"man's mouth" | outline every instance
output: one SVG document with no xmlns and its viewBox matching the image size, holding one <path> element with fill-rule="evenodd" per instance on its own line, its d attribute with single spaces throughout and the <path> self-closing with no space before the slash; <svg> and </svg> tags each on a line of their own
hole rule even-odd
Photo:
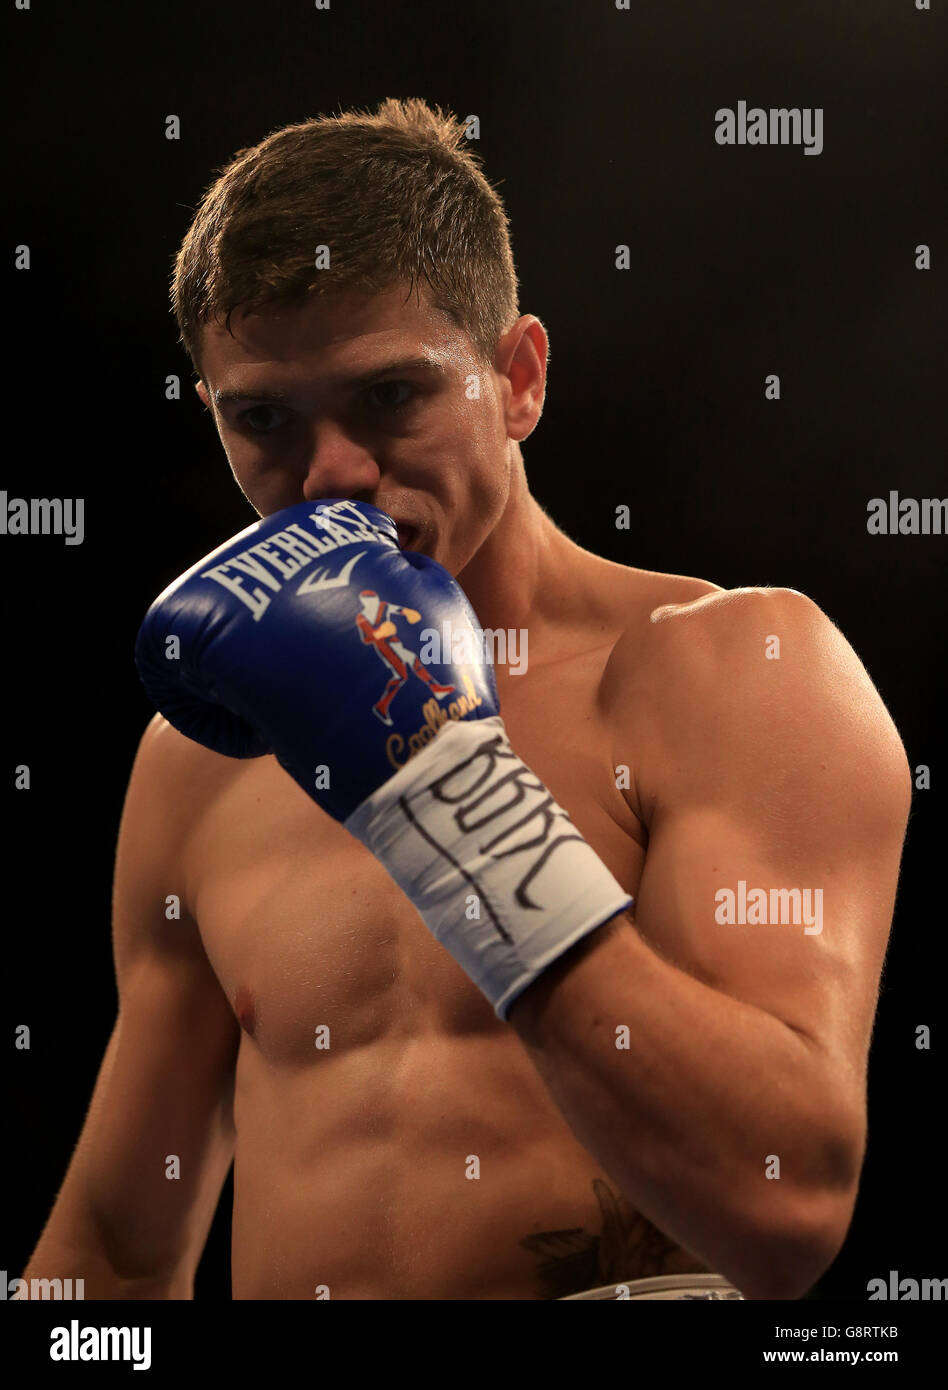
<svg viewBox="0 0 948 1390">
<path fill-rule="evenodd" d="M 401 549 L 412 549 L 415 542 L 418 536 L 418 528 L 404 523 L 397 523 L 397 533 L 399 545 Z"/>
</svg>

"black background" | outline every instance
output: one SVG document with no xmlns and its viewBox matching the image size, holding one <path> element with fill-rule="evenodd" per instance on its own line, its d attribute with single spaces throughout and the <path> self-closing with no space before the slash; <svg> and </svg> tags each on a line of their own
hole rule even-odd
<svg viewBox="0 0 948 1390">
<path fill-rule="evenodd" d="M 484 168 L 508 205 L 524 311 L 539 314 L 552 339 L 545 417 L 523 450 L 533 493 L 577 542 L 614 560 L 731 585 L 779 584 L 806 591 L 840 627 L 868 668 L 901 732 L 912 767 L 931 765 L 931 790 L 916 791 L 870 1063 L 870 1140 L 857 1212 L 845 1248 L 816 1290 L 822 1298 L 865 1298 L 866 1281 L 891 1269 L 916 1278 L 947 1275 L 938 1120 L 944 1104 L 944 755 L 945 537 L 868 536 L 866 501 L 892 489 L 919 498 L 945 494 L 946 22 L 944 5 L 927 14 L 901 3 L 668 3 L 616 11 L 612 0 L 492 4 L 270 3 L 35 4 L 4 14 L 14 114 L 6 122 L 7 404 L 1 486 L 12 496 L 85 497 L 86 542 L 68 548 L 59 537 L 0 537 L 3 607 L 4 1078 L 2 1269 L 18 1275 L 39 1236 L 80 1129 L 116 1011 L 109 927 L 112 856 L 130 763 L 151 710 L 132 666 L 133 639 L 148 602 L 185 567 L 253 519 L 196 396 L 166 298 L 172 258 L 213 170 L 276 127 L 314 115 L 411 95 L 480 117 Z M 747 104 L 824 108 L 824 150 L 716 146 L 714 111 Z M 198 1277 L 197 1298 L 229 1299 L 229 1181 Z M 31 270 L 13 271 L 13 246 L 30 245 Z M 33 789 L 13 790 L 13 768 L 29 763 Z M 933 270 L 914 269 L 916 244 L 932 246 Z M 764 400 L 764 377 L 780 374 L 782 400 Z M 13 1049 L 15 1026 L 31 1025 L 31 1051 Z M 632 271 L 613 268 L 617 244 L 631 246 Z M 917 1025 L 932 1026 L 932 1051 L 915 1050 Z M 164 139 L 168 113 L 182 118 L 181 141 Z M 182 400 L 165 400 L 165 378 L 181 375 Z M 613 525 L 619 503 L 632 507 L 631 531 Z"/>
</svg>

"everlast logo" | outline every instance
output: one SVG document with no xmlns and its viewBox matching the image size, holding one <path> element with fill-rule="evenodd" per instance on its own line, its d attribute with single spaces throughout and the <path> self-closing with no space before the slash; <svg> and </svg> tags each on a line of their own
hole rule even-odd
<svg viewBox="0 0 948 1390">
<path fill-rule="evenodd" d="M 313 524 L 312 532 L 299 523 L 294 523 L 201 573 L 201 577 L 211 580 L 231 591 L 250 609 L 255 622 L 260 620 L 271 602 L 271 595 L 279 593 L 286 583 L 323 556 L 355 543 L 391 544 L 384 534 L 372 528 L 352 504 L 343 502 L 307 517 Z M 324 566 L 307 577 L 296 592 L 311 592 L 318 589 L 341 587 L 348 583 L 352 568 L 363 552 L 347 562 L 339 574 L 330 576 Z M 247 587 L 241 575 L 258 582 L 255 587 Z"/>
</svg>

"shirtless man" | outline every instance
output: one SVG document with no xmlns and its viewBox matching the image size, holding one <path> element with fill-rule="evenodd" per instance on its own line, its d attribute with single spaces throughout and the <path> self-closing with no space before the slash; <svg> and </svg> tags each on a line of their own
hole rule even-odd
<svg viewBox="0 0 948 1390">
<path fill-rule="evenodd" d="M 226 1172 L 234 1160 L 233 1298 L 552 1299 L 606 1286 L 612 1298 L 647 1277 L 713 1271 L 751 1299 L 802 1297 L 837 1254 L 851 1219 L 865 1147 L 867 1055 L 911 795 L 907 761 L 894 725 L 852 648 L 812 602 L 792 589 L 723 590 L 711 582 L 612 564 L 574 545 L 530 495 L 520 446 L 537 425 L 544 401 L 548 336 L 536 316 L 519 314 L 503 211 L 452 120 L 417 103 L 388 103 L 376 114 L 306 122 L 241 153 L 206 196 L 179 256 L 174 293 L 179 322 L 236 481 L 263 520 L 297 504 L 347 498 L 393 517 L 404 551 L 435 560 L 456 578 L 483 628 L 529 632 L 527 672 L 495 668 L 500 711 L 512 748 L 571 817 L 597 874 L 616 882 L 620 906 L 537 973 L 502 1016 L 376 856 L 268 755 L 238 759 L 209 750 L 156 715 L 146 730 L 132 771 L 117 849 L 113 932 L 120 1007 L 76 1153 L 24 1277 L 84 1277 L 86 1298 L 188 1299 Z M 722 889 L 821 891 L 820 924 L 725 916 Z M 350 748 L 390 736 L 373 713 L 387 670 L 354 629 L 370 695 L 352 703 Z M 364 590 L 416 614 L 422 604 L 354 572 L 353 614 Z M 413 676 L 385 707 L 398 722 L 405 702 L 433 698 Z M 577 508 L 612 504 L 584 496 L 581 459 L 576 462 Z M 312 246 L 330 245 L 331 266 L 312 272 Z M 391 620 L 413 652 L 420 629 Z"/>
</svg>

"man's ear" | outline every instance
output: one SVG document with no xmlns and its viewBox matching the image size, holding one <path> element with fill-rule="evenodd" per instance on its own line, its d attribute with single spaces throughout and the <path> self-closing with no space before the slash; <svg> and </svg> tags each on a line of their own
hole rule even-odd
<svg viewBox="0 0 948 1390">
<path fill-rule="evenodd" d="M 204 406 L 209 410 L 211 409 L 211 402 L 207 388 L 203 380 L 199 379 L 195 384 L 195 389 Z"/>
<path fill-rule="evenodd" d="M 522 315 L 500 341 L 494 364 L 495 370 L 508 378 L 511 393 L 506 408 L 507 436 L 519 442 L 527 438 L 536 426 L 542 412 L 545 397 L 546 371 L 549 349 L 547 334 L 540 320 L 532 315 Z"/>
</svg>

